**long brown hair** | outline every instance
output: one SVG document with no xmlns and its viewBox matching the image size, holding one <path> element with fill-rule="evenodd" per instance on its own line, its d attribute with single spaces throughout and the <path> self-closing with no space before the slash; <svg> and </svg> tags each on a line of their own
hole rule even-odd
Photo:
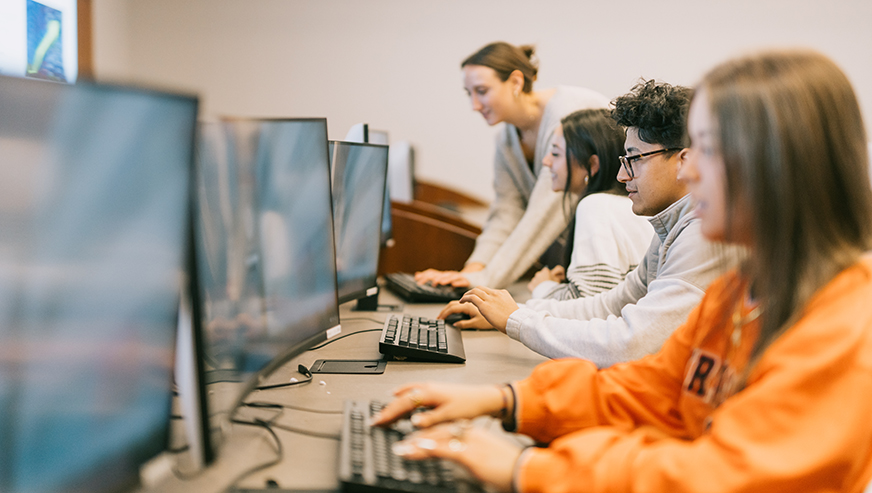
<svg viewBox="0 0 872 493">
<path fill-rule="evenodd" d="M 726 199 L 729 208 L 727 232 L 739 221 L 749 225 L 751 234 L 751 254 L 741 269 L 762 309 L 760 335 L 751 355 L 753 364 L 773 341 L 797 321 L 811 296 L 872 246 L 872 191 L 869 180 L 865 130 L 856 96 L 846 76 L 830 59 L 813 51 L 776 51 L 762 53 L 725 62 L 709 72 L 699 85 L 707 96 L 726 171 Z"/>
<path fill-rule="evenodd" d="M 533 46 L 525 45 L 517 47 L 505 42 L 494 42 L 483 47 L 465 59 L 461 64 L 461 68 L 470 65 L 477 65 L 491 68 L 496 72 L 501 81 L 505 82 L 514 70 L 519 70 L 524 76 L 523 92 L 528 93 L 532 92 L 533 82 L 537 79 L 538 65 L 533 59 L 534 51 Z"/>
</svg>

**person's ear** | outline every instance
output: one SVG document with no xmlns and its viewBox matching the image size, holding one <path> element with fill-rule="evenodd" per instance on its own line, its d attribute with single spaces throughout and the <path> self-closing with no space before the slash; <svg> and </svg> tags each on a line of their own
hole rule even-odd
<svg viewBox="0 0 872 493">
<path fill-rule="evenodd" d="M 525 81 L 523 73 L 519 70 L 515 69 L 509 76 L 507 80 L 511 85 L 512 91 L 514 96 L 518 97 L 523 90 Z"/>
<path fill-rule="evenodd" d="M 600 167 L 600 162 L 598 156 L 594 154 L 595 155 L 591 155 L 588 162 L 590 170 L 589 175 L 592 179 L 599 171 Z"/>
<path fill-rule="evenodd" d="M 690 150 L 689 148 L 684 148 L 679 151 L 677 155 L 678 159 L 678 168 L 679 172 L 684 163 L 688 162 L 687 161 Z"/>
</svg>

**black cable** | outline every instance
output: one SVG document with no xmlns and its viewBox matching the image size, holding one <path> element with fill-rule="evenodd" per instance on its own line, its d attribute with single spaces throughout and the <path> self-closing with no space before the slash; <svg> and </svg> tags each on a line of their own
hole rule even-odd
<svg viewBox="0 0 872 493">
<path fill-rule="evenodd" d="M 306 412 L 322 414 L 342 414 L 343 410 L 324 410 L 307 408 L 285 404 L 271 403 L 260 401 L 256 401 L 252 402 L 243 402 L 242 405 L 247 407 L 258 408 L 279 408 L 296 410 Z"/>
<path fill-rule="evenodd" d="M 275 422 L 284 415 L 284 409 L 287 407 L 292 408 L 292 407 L 274 403 L 265 403 L 257 402 L 252 405 L 246 405 L 246 403 L 242 403 L 243 406 L 258 409 L 276 409 L 279 411 L 268 420 L 261 420 L 271 427 L 300 434 L 321 438 L 339 439 L 339 436 L 330 434 L 306 430 L 280 424 Z"/>
<path fill-rule="evenodd" d="M 328 341 L 321 344 L 308 349 L 310 351 L 316 350 L 321 348 L 332 343 L 350 336 L 367 332 L 382 331 L 382 327 L 377 329 L 367 329 L 349 333 L 344 335 Z"/>
<path fill-rule="evenodd" d="M 378 320 L 373 318 L 363 317 L 352 317 L 354 318 L 349 318 L 341 319 L 340 322 L 349 321 L 359 321 L 363 320 L 368 321 L 372 321 L 380 324 L 384 324 L 386 320 Z"/>
<path fill-rule="evenodd" d="M 300 385 L 311 382 L 313 378 L 311 371 L 305 366 L 299 363 L 297 371 L 306 377 L 305 379 L 277 384 L 262 385 L 255 387 L 255 390 L 264 390 L 287 387 L 291 386 Z"/>
<path fill-rule="evenodd" d="M 342 438 L 338 435 L 336 435 L 325 433 L 323 433 L 296 428 L 276 423 L 272 423 L 271 426 L 278 429 L 304 435 L 320 438 L 339 440 Z"/>
<path fill-rule="evenodd" d="M 269 432 L 276 444 L 276 457 L 269 461 L 258 465 L 240 473 L 230 484 L 229 490 L 235 488 L 236 485 L 245 478 L 254 473 L 273 466 L 281 462 L 283 455 L 283 449 L 281 441 L 269 422 L 254 418 L 254 421 L 245 421 L 237 419 L 231 419 L 232 423 L 241 425 L 261 427 Z"/>
</svg>

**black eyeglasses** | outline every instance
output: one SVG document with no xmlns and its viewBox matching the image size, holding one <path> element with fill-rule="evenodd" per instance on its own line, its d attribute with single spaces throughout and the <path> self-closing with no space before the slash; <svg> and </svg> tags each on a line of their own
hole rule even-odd
<svg viewBox="0 0 872 493">
<path fill-rule="evenodd" d="M 646 157 L 666 152 L 673 152 L 681 150 L 681 148 L 665 148 L 657 150 L 629 156 L 625 155 L 619 156 L 619 160 L 622 165 L 631 179 L 634 179 L 634 173 L 631 162 Z"/>
</svg>

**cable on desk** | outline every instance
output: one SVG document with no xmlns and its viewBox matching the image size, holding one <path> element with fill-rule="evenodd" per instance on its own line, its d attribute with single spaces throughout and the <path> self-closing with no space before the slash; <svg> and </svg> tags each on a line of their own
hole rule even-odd
<svg viewBox="0 0 872 493">
<path fill-rule="evenodd" d="M 343 410 L 328 410 L 314 409 L 291 405 L 286 404 L 272 403 L 261 401 L 254 401 L 252 402 L 243 402 L 242 405 L 247 407 L 258 408 L 276 408 L 289 409 L 312 413 L 325 414 L 342 414 Z"/>
<path fill-rule="evenodd" d="M 284 415 L 284 409 L 293 407 L 279 404 L 255 402 L 256 403 L 242 403 L 242 406 L 257 409 L 275 409 L 279 411 L 267 420 L 259 420 L 271 427 L 300 434 L 321 438 L 339 439 L 339 436 L 325 433 L 301 429 L 277 423 L 277 420 Z M 341 410 L 338 414 L 342 414 Z"/>
<path fill-rule="evenodd" d="M 369 332 L 382 331 L 382 327 L 377 329 L 367 329 L 349 333 L 344 335 L 328 341 L 321 344 L 308 349 L 310 351 L 316 350 L 328 345 L 332 343 L 350 336 L 363 333 Z"/>
<path fill-rule="evenodd" d="M 299 363 L 297 371 L 306 377 L 305 379 L 276 384 L 263 385 L 255 387 L 255 390 L 267 390 L 271 389 L 287 387 L 291 386 L 300 385 L 311 382 L 313 378 L 311 371 L 305 366 Z"/>
<path fill-rule="evenodd" d="M 372 321 L 380 324 L 384 324 L 385 320 L 378 320 L 373 318 L 363 317 L 352 317 L 354 318 L 349 318 L 341 319 L 340 322 L 349 321 Z"/>
<path fill-rule="evenodd" d="M 320 438 L 339 440 L 342 438 L 338 435 L 324 433 L 297 428 L 276 423 L 272 423 L 271 426 L 278 429 L 304 435 Z"/>
<path fill-rule="evenodd" d="M 283 449 L 281 441 L 269 422 L 254 418 L 253 422 L 236 419 L 231 419 L 232 423 L 249 426 L 254 426 L 263 428 L 269 432 L 276 444 L 276 457 L 268 462 L 263 463 L 244 471 L 235 478 L 230 484 L 229 489 L 235 488 L 236 485 L 245 478 L 254 473 L 273 466 L 281 462 L 283 455 Z"/>
</svg>

